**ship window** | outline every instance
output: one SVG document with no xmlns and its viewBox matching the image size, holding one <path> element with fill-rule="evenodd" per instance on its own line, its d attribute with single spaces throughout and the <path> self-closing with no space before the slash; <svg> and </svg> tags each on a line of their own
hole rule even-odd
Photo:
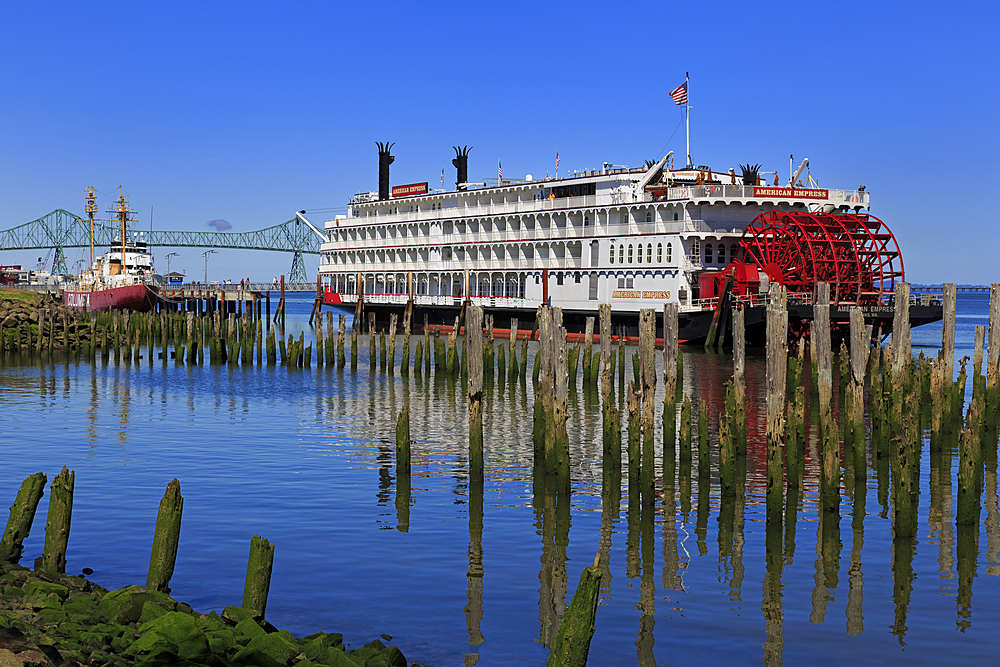
<svg viewBox="0 0 1000 667">
<path fill-rule="evenodd" d="M 613 244 L 611 244 L 610 247 L 610 264 L 614 264 L 615 260 L 615 248 Z"/>
<path fill-rule="evenodd" d="M 590 272 L 588 278 L 589 276 L 589 300 L 598 300 L 598 272 Z"/>
<path fill-rule="evenodd" d="M 726 250 L 725 248 L 725 244 L 721 243 L 718 246 L 718 253 L 717 262 L 720 264 L 725 264 L 725 254 Z"/>
<path fill-rule="evenodd" d="M 663 262 L 663 247 L 662 243 L 658 243 L 657 246 L 657 263 L 659 264 Z"/>
<path fill-rule="evenodd" d="M 632 263 L 633 261 L 633 245 L 629 243 L 628 248 L 628 263 Z"/>
<path fill-rule="evenodd" d="M 672 243 L 668 243 L 666 247 L 666 262 L 671 264 L 672 260 Z"/>
<path fill-rule="evenodd" d="M 643 248 L 641 244 L 638 245 L 637 254 L 637 262 L 642 264 L 643 260 Z"/>
<path fill-rule="evenodd" d="M 634 278 L 629 276 L 626 280 L 626 289 L 632 289 L 634 286 Z"/>
<path fill-rule="evenodd" d="M 579 272 L 575 272 L 574 275 L 574 282 L 576 283 L 580 283 L 581 281 L 581 273 Z"/>
<path fill-rule="evenodd" d="M 676 211 L 673 215 L 673 220 L 675 221 L 679 220 L 679 215 Z"/>
<path fill-rule="evenodd" d="M 619 244 L 619 262 L 620 264 L 624 263 L 624 245 Z"/>
<path fill-rule="evenodd" d="M 712 263 L 712 257 L 713 245 L 709 243 L 705 245 L 705 260 L 704 258 L 705 263 Z"/>
<path fill-rule="evenodd" d="M 590 224 L 590 220 L 589 215 L 585 215 L 584 218 L 584 226 L 589 226 Z"/>
<path fill-rule="evenodd" d="M 646 215 L 646 221 L 647 223 L 651 223 L 652 221 L 652 212 L 648 212 L 647 210 Z"/>
<path fill-rule="evenodd" d="M 618 288 L 622 290 L 625 286 L 625 278 L 623 275 L 618 277 Z"/>
<path fill-rule="evenodd" d="M 652 244 L 650 243 L 648 244 L 647 245 L 647 263 L 652 263 Z"/>
<path fill-rule="evenodd" d="M 558 272 L 557 277 L 557 285 L 563 285 L 563 274 Z"/>
</svg>

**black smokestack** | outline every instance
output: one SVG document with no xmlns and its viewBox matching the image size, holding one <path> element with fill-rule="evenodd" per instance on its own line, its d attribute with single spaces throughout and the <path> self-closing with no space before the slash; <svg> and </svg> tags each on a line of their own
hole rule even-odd
<svg viewBox="0 0 1000 667">
<path fill-rule="evenodd" d="M 394 143 L 382 142 L 375 142 L 379 149 L 379 200 L 387 200 L 390 198 L 389 169 L 390 164 L 394 161 L 394 157 L 390 153 Z"/>
<path fill-rule="evenodd" d="M 452 160 L 453 165 L 457 168 L 457 175 L 456 186 L 458 190 L 465 190 L 465 185 L 468 181 L 468 155 L 472 148 L 468 146 L 459 147 L 453 146 L 456 153 L 456 158 Z"/>
</svg>

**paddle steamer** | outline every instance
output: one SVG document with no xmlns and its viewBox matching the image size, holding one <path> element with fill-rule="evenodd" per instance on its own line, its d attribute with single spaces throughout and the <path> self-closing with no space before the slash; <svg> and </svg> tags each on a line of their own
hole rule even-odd
<svg viewBox="0 0 1000 667">
<path fill-rule="evenodd" d="M 867 213 L 870 195 L 864 188 L 820 189 L 809 175 L 802 184 L 804 162 L 785 184 L 750 164 L 720 172 L 703 165 L 671 169 L 670 155 L 639 168 L 611 164 L 559 178 L 490 179 L 475 184 L 467 180 L 468 148 L 456 148 L 457 181 L 453 190 L 431 190 L 426 182 L 389 188 L 390 145 L 380 144 L 380 190 L 354 195 L 346 214 L 326 222 L 320 269 L 324 303 L 374 310 L 379 316 L 412 308 L 417 328 L 427 312 L 430 323 L 451 324 L 467 303 L 482 305 L 500 328 L 516 316 L 522 329 L 529 327 L 540 304 L 562 307 L 567 329 L 582 331 L 586 317 L 595 316 L 601 303 L 612 303 L 615 324 L 634 327 L 640 308 L 662 309 L 665 301 L 679 305 L 682 340 L 704 339 L 715 312 L 746 306 L 748 328 L 763 320 L 762 297 L 775 280 L 788 288 L 792 323 L 810 318 L 816 282 L 831 282 L 834 320 L 846 319 L 850 305 L 862 304 L 870 320 L 891 318 L 891 294 L 896 282 L 904 280 L 902 258 L 893 235 L 883 223 Z M 939 318 L 939 308 L 922 311 L 917 303 L 914 325 Z"/>
</svg>

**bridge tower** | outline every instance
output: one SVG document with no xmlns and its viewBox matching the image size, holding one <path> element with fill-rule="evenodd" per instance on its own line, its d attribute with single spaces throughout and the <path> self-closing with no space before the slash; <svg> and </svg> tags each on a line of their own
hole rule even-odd
<svg viewBox="0 0 1000 667">
<path fill-rule="evenodd" d="M 305 266 L 302 250 L 299 248 L 295 248 L 292 263 L 289 275 L 289 283 L 302 283 L 309 282 L 308 276 L 306 275 Z"/>
</svg>

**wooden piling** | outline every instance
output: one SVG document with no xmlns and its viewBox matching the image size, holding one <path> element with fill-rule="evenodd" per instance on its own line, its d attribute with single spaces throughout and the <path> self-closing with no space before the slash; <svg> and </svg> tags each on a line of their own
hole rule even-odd
<svg viewBox="0 0 1000 667">
<path fill-rule="evenodd" d="M 672 463 L 675 457 L 676 447 L 676 398 L 678 386 L 678 333 L 679 329 L 678 316 L 678 303 L 665 303 L 663 321 L 663 369 L 665 389 L 662 423 L 664 439 L 664 464 L 669 456 Z"/>
<path fill-rule="evenodd" d="M 601 587 L 602 572 L 600 566 L 600 553 L 595 558 L 593 565 L 583 570 L 578 586 L 555 637 L 547 663 L 547 667 L 584 667 L 587 663 L 590 644 L 595 631 L 595 621 Z"/>
<path fill-rule="evenodd" d="M 655 309 L 640 309 L 639 320 L 639 337 L 640 387 L 642 398 L 642 472 L 644 481 L 643 488 L 650 491 L 653 483 L 655 458 L 654 433 L 655 393 L 656 382 L 655 363 Z M 592 329 L 593 322 L 591 317 L 588 321 Z"/>
<path fill-rule="evenodd" d="M 471 353 L 468 360 L 469 443 L 470 475 L 477 479 L 482 479 L 484 466 L 483 453 L 482 395 L 483 391 L 483 355 L 475 352 L 483 349 L 482 307 L 473 305 L 467 309 L 466 320 L 466 344 Z"/>
<path fill-rule="evenodd" d="M 249 611 L 258 619 L 264 619 L 273 565 L 274 547 L 267 539 L 254 534 L 251 539 L 251 544 L 245 581 L 242 605 L 243 609 Z"/>
<path fill-rule="evenodd" d="M 145 588 L 165 593 L 170 593 L 169 582 L 173 574 L 178 547 L 183 505 L 179 482 L 175 477 L 167 486 L 164 496 L 160 503 L 156 524 L 147 579 Z"/>
<path fill-rule="evenodd" d="M 517 378 L 519 366 L 516 353 L 516 345 L 518 333 L 518 319 L 512 317 L 510 327 L 509 350 L 509 357 L 508 380 L 512 382 Z"/>
<path fill-rule="evenodd" d="M 595 321 L 595 317 L 587 317 L 585 323 L 585 331 L 583 345 L 583 383 L 584 387 L 589 386 L 591 379 L 592 345 L 593 332 Z"/>
<path fill-rule="evenodd" d="M 368 333 L 368 342 L 370 369 L 374 371 L 377 365 L 377 348 L 375 324 L 375 313 L 370 312 L 367 319 Z"/>
<path fill-rule="evenodd" d="M 988 422 L 996 424 L 1000 415 L 1000 283 L 991 284 L 989 308 L 987 360 L 986 374 L 987 404 L 986 412 Z"/>
<path fill-rule="evenodd" d="M 738 455 L 746 454 L 747 443 L 746 432 L 746 318 L 746 311 L 739 307 L 733 313 L 733 390 L 736 400 L 736 411 L 729 426 L 730 435 L 736 447 L 736 451 Z"/>
<path fill-rule="evenodd" d="M 850 376 L 849 415 L 847 432 L 853 453 L 853 463 L 855 478 L 863 480 L 866 476 L 867 466 L 864 414 L 864 395 L 865 375 L 870 347 L 871 333 L 871 325 L 865 326 L 863 313 L 860 307 L 854 305 L 850 312 L 850 338 L 851 342 L 850 359 Z"/>
<path fill-rule="evenodd" d="M 692 435 L 692 421 L 690 397 L 685 394 L 681 407 L 680 416 L 680 435 L 679 460 L 682 462 L 690 462 L 692 458 L 692 451 L 691 447 Z"/>
<path fill-rule="evenodd" d="M 424 353 L 423 358 L 423 365 L 429 377 L 431 368 L 431 345 L 430 338 L 429 315 L 428 313 L 424 313 L 423 342 L 423 349 Z"/>
<path fill-rule="evenodd" d="M 768 521 L 781 521 L 784 458 L 783 453 L 785 429 L 784 421 L 786 410 L 788 317 L 786 292 L 779 283 L 771 283 L 766 315 L 766 419 L 767 473 L 766 500 Z"/>
<path fill-rule="evenodd" d="M 397 420 L 395 434 L 395 442 L 396 464 L 397 474 L 408 474 L 411 468 L 410 463 L 411 458 L 410 453 L 410 436 L 409 415 L 410 417 L 409 404 L 403 406 L 398 415 Z"/>
<path fill-rule="evenodd" d="M 10 513 L 3 536 L 0 540 L 0 563 L 17 564 L 20 560 L 23 550 L 23 542 L 29 535 L 39 501 L 44 493 L 47 476 L 42 472 L 38 472 L 27 477 L 22 483 L 14 503 L 10 508 Z"/>
<path fill-rule="evenodd" d="M 698 475 L 699 479 L 704 479 L 710 476 L 709 430 L 708 421 L 708 409 L 707 404 L 704 398 L 699 398 L 698 409 L 698 454 L 699 458 L 698 465 Z"/>
<path fill-rule="evenodd" d="M 395 370 L 395 348 L 396 334 L 398 323 L 398 314 L 392 313 L 390 316 L 390 320 L 388 332 L 388 370 L 390 374 L 394 374 Z"/>
<path fill-rule="evenodd" d="M 942 311 L 942 345 L 941 350 L 944 361 L 944 371 L 946 379 L 950 382 L 954 379 L 956 307 L 957 303 L 957 287 L 955 283 L 944 283 L 943 288 Z"/>
<path fill-rule="evenodd" d="M 42 569 L 63 574 L 66 572 L 66 553 L 71 525 L 75 472 L 69 471 L 67 467 L 63 466 L 61 473 L 55 477 L 51 485 L 43 555 L 42 560 Z"/>
<path fill-rule="evenodd" d="M 346 340 L 345 336 L 346 332 L 346 317 L 343 313 L 339 315 L 337 342 L 337 360 L 338 368 L 343 368 L 346 364 L 346 357 L 345 344 Z"/>
<path fill-rule="evenodd" d="M 540 306 L 538 314 L 540 351 L 540 375 L 537 401 L 541 404 L 540 420 L 536 420 L 536 451 L 541 450 L 544 460 L 545 470 L 548 475 L 557 479 L 561 486 L 569 486 L 569 454 L 566 424 L 568 417 L 568 375 L 566 359 L 566 333 L 562 323 L 562 309 Z"/>
<path fill-rule="evenodd" d="M 627 431 L 627 454 L 629 483 L 630 489 L 637 483 L 640 477 L 641 467 L 642 437 L 642 417 L 641 413 L 642 407 L 641 392 L 637 387 L 635 381 L 630 379 L 627 384 L 626 403 L 628 412 Z"/>
<path fill-rule="evenodd" d="M 456 316 L 454 322 L 452 329 L 448 336 L 448 345 L 446 365 L 446 371 L 449 376 L 454 376 L 458 373 L 460 361 L 458 355 L 457 339 L 460 327 L 460 316 Z"/>
<path fill-rule="evenodd" d="M 620 471 L 621 463 L 621 428 L 620 413 L 614 400 L 614 390 L 613 386 L 614 372 L 612 363 L 614 352 L 611 339 L 611 304 L 601 304 L 599 308 L 601 337 L 601 381 L 603 458 L 605 467 Z"/>
</svg>

